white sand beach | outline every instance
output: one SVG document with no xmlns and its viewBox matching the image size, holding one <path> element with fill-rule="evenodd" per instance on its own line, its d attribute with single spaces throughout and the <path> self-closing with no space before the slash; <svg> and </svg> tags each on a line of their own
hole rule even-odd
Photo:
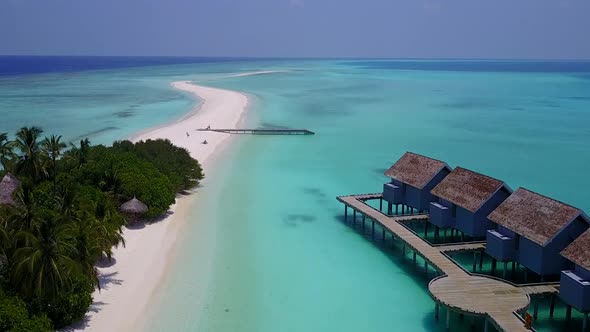
<svg viewBox="0 0 590 332">
<path fill-rule="evenodd" d="M 88 331 L 130 331 L 137 330 L 143 314 L 152 295 L 165 274 L 178 237 L 193 205 L 199 195 L 200 188 L 193 194 L 178 198 L 176 203 L 171 207 L 170 214 L 161 221 L 146 225 L 142 228 L 125 229 L 124 234 L 126 246 L 114 249 L 115 263 L 110 266 L 99 267 L 103 288 L 93 294 L 94 302 L 85 320 L 72 329 Z M 194 130 L 210 126 L 214 128 L 236 128 L 247 110 L 249 101 L 247 96 L 237 92 L 195 85 L 188 82 L 183 81 L 171 83 L 174 88 L 195 94 L 202 100 L 190 114 L 176 122 L 140 133 L 130 139 L 134 141 L 162 138 L 170 139 L 174 144 L 186 148 L 192 156 L 200 161 L 206 174 L 213 164 L 213 156 L 229 139 L 231 135 L 219 133 Z M 208 144 L 202 144 L 202 140 L 207 140 Z"/>
</svg>

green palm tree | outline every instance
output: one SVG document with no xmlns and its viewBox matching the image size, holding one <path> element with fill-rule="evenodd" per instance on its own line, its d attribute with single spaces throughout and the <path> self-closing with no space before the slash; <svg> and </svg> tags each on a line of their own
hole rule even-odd
<svg viewBox="0 0 590 332">
<path fill-rule="evenodd" d="M 14 207 L 10 207 L 10 214 L 8 218 L 8 224 L 13 231 L 24 231 L 31 232 L 35 231 L 37 219 L 36 212 L 36 206 L 31 187 L 24 182 L 21 189 L 17 191 L 16 198 L 17 203 Z"/>
<path fill-rule="evenodd" d="M 68 156 L 75 161 L 77 168 L 80 168 L 87 163 L 90 150 L 90 142 L 88 138 L 86 138 L 80 141 L 80 148 L 73 144 L 71 144 L 71 149 L 69 152 Z"/>
<path fill-rule="evenodd" d="M 44 173 L 41 150 L 38 141 L 43 130 L 37 127 L 23 127 L 16 133 L 16 140 L 14 141 L 14 145 L 21 153 L 20 157 L 16 164 L 16 173 L 31 177 L 35 183 Z"/>
<path fill-rule="evenodd" d="M 43 151 L 51 161 L 52 176 L 53 186 L 53 193 L 55 196 L 56 186 L 57 168 L 56 161 L 62 154 L 62 150 L 66 147 L 66 143 L 61 142 L 62 135 L 58 136 L 53 135 L 45 138 L 42 144 Z"/>
<path fill-rule="evenodd" d="M 103 247 L 102 244 L 105 240 L 98 231 L 96 219 L 89 215 L 85 215 L 82 217 L 77 219 L 73 222 L 68 224 L 68 229 L 69 239 L 75 249 L 73 259 L 80 264 L 81 272 L 90 278 L 97 286 L 100 290 L 100 285 L 98 277 L 98 272 L 95 266 L 95 262 L 101 255 L 103 251 Z"/>
<path fill-rule="evenodd" d="M 12 260 L 13 267 L 11 276 L 14 285 L 18 285 L 20 293 L 25 297 L 29 298 L 33 296 L 50 299 L 58 295 L 60 291 L 71 286 L 70 273 L 79 267 L 70 257 L 75 250 L 67 242 L 67 229 L 62 226 L 58 226 L 53 218 L 49 218 L 42 221 L 36 234 L 31 232 L 20 232 L 17 237 L 24 245 L 15 250 Z"/>
<path fill-rule="evenodd" d="M 10 250 L 12 245 L 11 238 L 7 229 L 6 228 L 6 222 L 1 216 L 0 219 L 0 265 L 6 265 L 8 261 L 7 258 L 7 254 Z"/>
<path fill-rule="evenodd" d="M 13 159 L 15 156 L 12 142 L 8 140 L 8 138 L 7 133 L 0 133 L 0 166 L 5 170 L 9 170 L 9 161 Z"/>
</svg>

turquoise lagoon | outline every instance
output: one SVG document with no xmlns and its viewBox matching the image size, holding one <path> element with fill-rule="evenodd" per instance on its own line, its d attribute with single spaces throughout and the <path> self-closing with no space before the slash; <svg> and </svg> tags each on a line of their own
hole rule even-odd
<svg viewBox="0 0 590 332">
<path fill-rule="evenodd" d="M 445 160 L 452 166 L 460 165 L 505 180 L 513 189 L 523 186 L 590 211 L 590 179 L 587 174 L 590 157 L 590 71 L 588 63 L 569 62 L 559 63 L 491 61 L 434 61 L 271 60 L 187 64 L 0 77 L 0 131 L 12 131 L 23 125 L 38 124 L 50 132 L 59 132 L 72 141 L 88 135 L 95 143 L 106 143 L 183 116 L 196 101 L 168 87 L 172 80 L 195 80 L 201 84 L 243 91 L 257 98 L 248 120 L 252 126 L 278 126 L 308 128 L 318 134 L 308 137 L 239 137 L 205 182 L 206 194 L 196 207 L 178 246 L 178 252 L 146 315 L 146 329 L 152 331 L 443 331 L 444 326 L 433 319 L 434 306 L 425 286 L 434 273 L 427 275 L 401 256 L 399 248 L 393 250 L 372 242 L 343 222 L 343 207 L 334 199 L 337 195 L 381 191 L 384 170 L 407 150 Z M 227 74 L 271 69 L 289 70 L 284 73 L 229 78 Z M 454 321 L 457 330 L 469 330 L 468 322 Z M 555 330 L 556 325 L 545 324 L 546 330 Z"/>
</svg>

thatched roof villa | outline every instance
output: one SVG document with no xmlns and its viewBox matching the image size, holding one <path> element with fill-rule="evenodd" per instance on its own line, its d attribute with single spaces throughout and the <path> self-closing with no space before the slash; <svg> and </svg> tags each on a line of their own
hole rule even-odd
<svg viewBox="0 0 590 332">
<path fill-rule="evenodd" d="M 430 191 L 439 183 L 451 172 L 451 168 L 444 162 L 417 154 L 410 152 L 406 152 L 401 158 L 388 169 L 385 173 L 386 177 L 392 178 L 390 182 L 384 184 L 383 189 L 383 199 L 390 204 L 401 204 L 420 211 L 428 211 L 430 202 L 434 199 Z"/>
<path fill-rule="evenodd" d="M 488 214 L 510 195 L 512 191 L 503 181 L 463 168 L 457 167 L 435 187 L 431 192 L 436 199 L 430 206 L 430 222 L 442 228 L 454 228 L 471 237 L 484 237 L 487 230 L 493 228 L 493 224 L 487 219 Z"/>
<path fill-rule="evenodd" d="M 501 261 L 515 261 L 526 267 L 540 276 L 555 275 L 568 267 L 568 262 L 559 253 L 589 227 L 589 221 L 582 211 L 572 206 L 523 188 L 519 188 L 490 214 L 488 218 L 497 225 L 497 229 L 488 231 L 486 251 L 493 257 Z"/>
</svg>

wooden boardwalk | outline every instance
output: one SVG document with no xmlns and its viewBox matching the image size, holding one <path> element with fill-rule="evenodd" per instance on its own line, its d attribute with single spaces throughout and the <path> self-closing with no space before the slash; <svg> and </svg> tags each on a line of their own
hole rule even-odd
<svg viewBox="0 0 590 332">
<path fill-rule="evenodd" d="M 538 285 L 533 284 L 529 285 L 524 285 L 518 287 L 522 288 L 525 292 L 531 296 L 540 295 L 548 295 L 557 294 L 559 291 L 559 282 L 555 282 L 555 283 L 544 284 Z"/>
<path fill-rule="evenodd" d="M 485 243 L 481 242 L 477 242 L 475 243 L 451 244 L 452 245 L 435 245 L 436 249 L 437 248 L 442 252 L 452 252 L 473 251 L 484 250 L 485 248 Z"/>
<path fill-rule="evenodd" d="M 486 318 L 486 329 L 489 321 L 500 331 L 528 331 L 517 313 L 526 310 L 530 303 L 530 298 L 525 290 L 496 278 L 470 274 L 445 255 L 444 252 L 462 250 L 480 250 L 484 247 L 482 243 L 441 246 L 433 246 L 401 224 L 414 216 L 389 216 L 366 204 L 365 200 L 381 198 L 375 194 L 368 195 L 341 196 L 336 199 L 346 205 L 345 210 L 349 207 L 376 222 L 386 229 L 397 239 L 413 250 L 443 275 L 429 282 L 429 290 L 437 305 L 437 318 L 439 303 L 457 312 Z M 449 328 L 450 316 L 450 310 L 447 310 L 447 328 Z M 416 215 L 420 218 L 424 218 L 424 215 Z"/>
<path fill-rule="evenodd" d="M 197 131 L 208 131 L 224 133 L 231 134 L 241 134 L 264 135 L 315 135 L 315 132 L 305 129 L 221 129 L 205 128 L 197 129 Z"/>
</svg>

